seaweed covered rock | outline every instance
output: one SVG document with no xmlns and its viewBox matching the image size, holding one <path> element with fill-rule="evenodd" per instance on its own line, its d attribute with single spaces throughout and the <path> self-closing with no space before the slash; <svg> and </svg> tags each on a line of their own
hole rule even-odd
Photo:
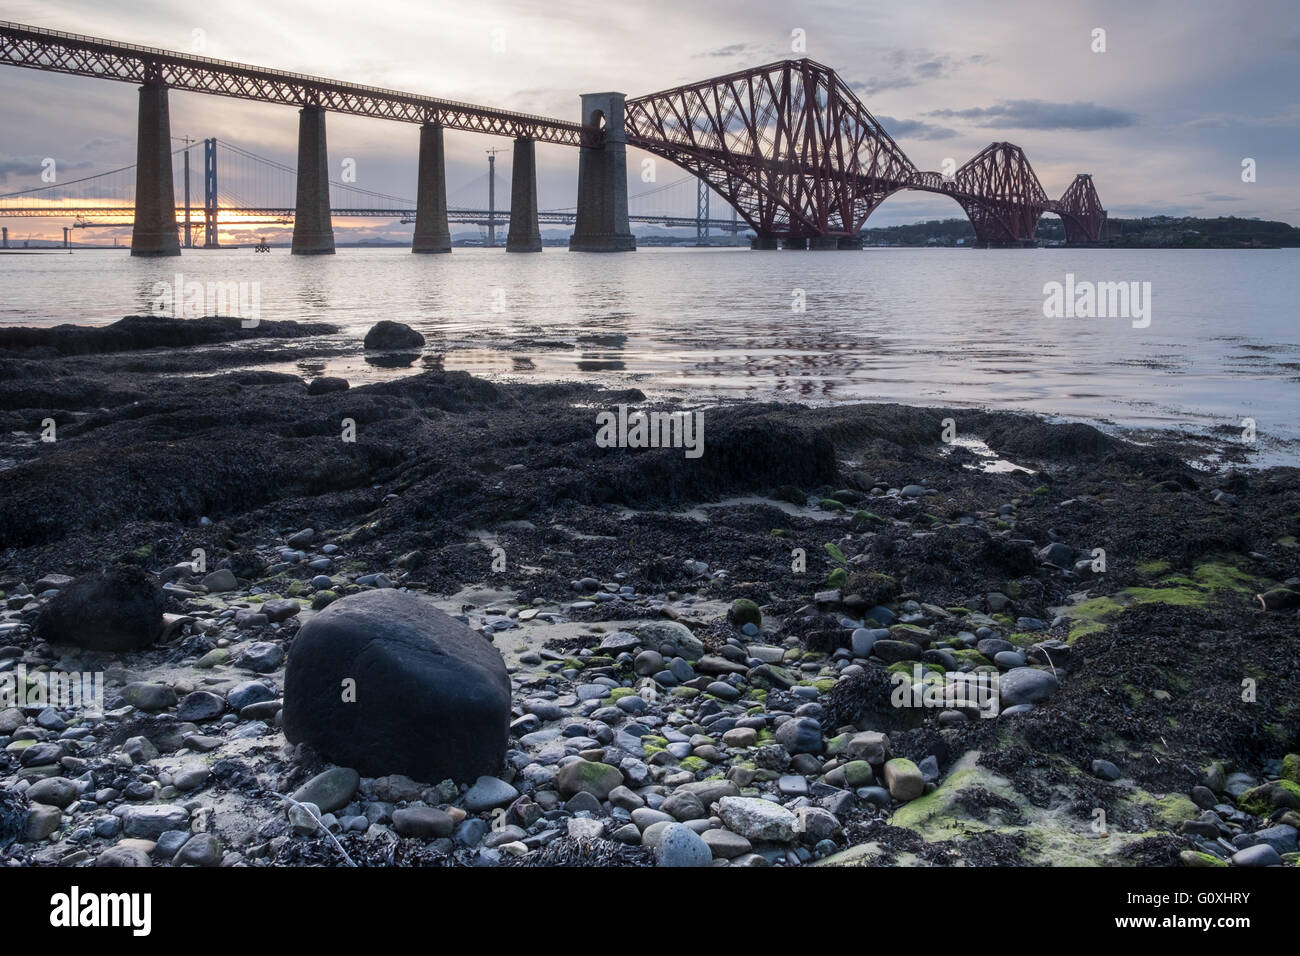
<svg viewBox="0 0 1300 956">
<path fill-rule="evenodd" d="M 127 316 L 107 326 L 78 326 L 66 324 L 45 328 L 15 327 L 0 329 L 0 350 L 40 350 L 62 355 L 96 355 L 155 348 L 187 348 L 231 341 L 261 338 L 292 339 L 336 333 L 338 327 L 325 323 L 299 323 L 291 320 L 277 321 L 263 320 L 247 328 L 240 318 L 208 316 L 200 318 L 177 318 L 169 316 L 147 314 Z"/>
<path fill-rule="evenodd" d="M 79 576 L 60 591 L 41 612 L 35 629 L 41 639 L 53 644 L 69 644 L 88 649 L 119 652 L 143 648 L 154 643 L 161 633 L 165 596 L 156 579 L 144 570 L 130 565 L 116 565 L 100 571 Z"/>
<path fill-rule="evenodd" d="M 302 626 L 292 646 L 285 676 L 283 718 L 285 737 L 292 743 L 306 743 L 337 765 L 354 768 L 364 776 L 403 774 L 422 781 L 471 781 L 498 771 L 504 758 L 510 715 L 510 683 L 500 653 L 480 635 L 413 594 L 381 588 L 340 599 Z"/>
<path fill-rule="evenodd" d="M 373 326 L 366 334 L 363 345 L 366 350 L 389 350 L 420 349 L 425 343 L 424 336 L 404 323 L 382 320 Z"/>
<path fill-rule="evenodd" d="M 752 624 L 756 627 L 761 626 L 762 620 L 761 610 L 755 602 L 746 598 L 738 598 L 732 602 L 728 612 L 728 620 L 735 626 L 739 628 L 747 624 Z"/>
</svg>

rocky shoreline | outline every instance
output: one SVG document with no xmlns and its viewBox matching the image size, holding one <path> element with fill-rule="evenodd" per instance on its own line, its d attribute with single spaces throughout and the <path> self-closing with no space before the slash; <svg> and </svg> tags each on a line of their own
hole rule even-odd
<svg viewBox="0 0 1300 956">
<path fill-rule="evenodd" d="M 0 684 L 40 690 L 54 673 L 103 675 L 103 715 L 33 700 L 0 709 L 0 859 L 7 865 L 1173 865 L 1296 866 L 1300 802 L 1299 470 L 1200 470 L 1186 463 L 1217 439 L 1138 446 L 1086 426 L 968 409 L 726 404 L 703 407 L 704 455 L 691 460 L 678 448 L 598 448 L 595 412 L 621 405 L 675 412 L 687 406 L 584 385 L 502 385 L 439 370 L 360 388 L 261 368 L 303 360 L 330 332 L 281 322 L 243 331 L 220 319 L 189 330 L 154 319 L 111 331 L 0 335 Z M 357 727 L 314 718 L 295 731 L 292 707 L 323 690 L 285 691 L 308 640 L 347 609 L 386 639 L 400 613 L 438 619 L 453 645 L 463 630 L 499 657 L 507 685 L 498 767 L 452 779 L 413 779 L 398 744 L 449 748 L 466 735 L 434 716 L 399 736 L 387 730 L 420 694 L 402 689 Z M 333 763 L 320 750 L 351 753 L 370 775 Z M 954 696 L 965 685 L 997 691 L 995 701 Z M 946 418 L 962 442 L 943 441 Z"/>
</svg>

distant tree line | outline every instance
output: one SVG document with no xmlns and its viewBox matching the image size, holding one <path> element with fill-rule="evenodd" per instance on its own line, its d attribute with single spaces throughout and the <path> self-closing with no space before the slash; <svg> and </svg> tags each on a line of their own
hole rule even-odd
<svg viewBox="0 0 1300 956">
<path fill-rule="evenodd" d="M 1098 245 L 1113 247 L 1144 248 L 1263 248 L 1300 247 L 1300 229 L 1283 222 L 1233 217 L 1204 218 L 1159 216 L 1143 218 L 1108 220 L 1106 234 Z M 968 219 L 961 217 L 895 226 L 863 229 L 862 236 L 865 243 L 904 246 L 957 246 L 974 244 L 974 231 Z M 1045 243 L 1065 242 L 1065 229 L 1059 217 L 1047 213 L 1038 222 L 1036 238 Z"/>
</svg>

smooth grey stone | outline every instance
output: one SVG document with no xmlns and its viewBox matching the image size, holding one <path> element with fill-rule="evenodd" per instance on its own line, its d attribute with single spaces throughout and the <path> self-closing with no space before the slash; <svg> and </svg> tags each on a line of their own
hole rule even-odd
<svg viewBox="0 0 1300 956">
<path fill-rule="evenodd" d="M 806 796 L 808 792 L 808 782 L 803 776 L 795 775 L 782 775 L 777 782 L 778 790 L 784 795 L 789 797 L 798 796 Z"/>
<path fill-rule="evenodd" d="M 179 720 L 197 722 L 210 720 L 222 714 L 226 707 L 226 700 L 219 695 L 208 691 L 199 690 L 189 694 L 178 703 L 176 716 Z"/>
<path fill-rule="evenodd" d="M 200 583 L 210 592 L 226 592 L 238 589 L 238 583 L 233 572 L 227 569 L 217 569 L 206 575 Z"/>
<path fill-rule="evenodd" d="M 1001 668 L 1010 669 L 1018 667 L 1022 667 L 1026 665 L 1026 658 L 1024 654 L 1018 651 L 1001 651 L 994 655 L 993 663 Z"/>
<path fill-rule="evenodd" d="M 1001 704 L 1005 707 L 1021 704 L 1031 704 L 1043 701 L 1055 693 L 1059 686 L 1059 679 L 1051 672 L 1028 667 L 1016 667 L 1000 675 L 998 682 L 998 692 Z"/>
<path fill-rule="evenodd" d="M 484 775 L 479 777 L 475 783 L 464 796 L 464 806 L 469 812 L 477 813 L 507 805 L 519 797 L 519 792 L 514 786 L 498 778 Z"/>
<path fill-rule="evenodd" d="M 889 629 L 881 628 L 857 628 L 851 634 L 851 648 L 854 657 L 867 658 L 871 653 L 876 641 L 889 638 Z"/>
<path fill-rule="evenodd" d="M 260 680 L 242 682 L 227 692 L 226 697 L 226 703 L 236 712 L 241 711 L 244 707 L 257 703 L 268 702 L 276 699 L 276 692 Z"/>
<path fill-rule="evenodd" d="M 456 843 L 466 846 L 473 847 L 478 845 L 488 833 L 490 825 L 486 820 L 470 817 L 455 828 L 454 839 Z"/>
<path fill-rule="evenodd" d="M 351 768 L 339 767 L 332 767 L 315 776 L 302 785 L 291 795 L 292 799 L 302 803 L 313 803 L 324 813 L 331 813 L 341 809 L 348 804 L 356 793 L 360 782 L 359 774 Z"/>
<path fill-rule="evenodd" d="M 1280 865 L 1283 860 L 1275 848 L 1267 843 L 1260 843 L 1232 854 L 1231 861 L 1236 866 L 1258 867 Z"/>
<path fill-rule="evenodd" d="M 665 812 L 647 807 L 643 807 L 632 810 L 631 815 L 632 822 L 643 832 L 651 826 L 657 823 L 669 823 L 676 822 L 674 817 Z"/>
<path fill-rule="evenodd" d="M 707 867 L 712 865 L 713 854 L 707 843 L 692 828 L 679 824 L 668 824 L 659 836 L 657 854 L 657 865 L 661 867 Z"/>
<path fill-rule="evenodd" d="M 741 691 L 733 685 L 723 681 L 714 681 L 707 685 L 706 692 L 720 698 L 730 701 L 737 700 L 741 695 Z"/>
<path fill-rule="evenodd" d="M 598 815 L 604 811 L 600 801 L 595 795 L 585 791 L 579 791 L 567 800 L 564 805 L 565 809 L 571 813 L 587 812 Z"/>
<path fill-rule="evenodd" d="M 1106 781 L 1113 781 L 1119 779 L 1121 772 L 1117 766 L 1112 762 L 1104 759 L 1094 759 L 1091 764 L 1091 770 L 1094 776 Z"/>
<path fill-rule="evenodd" d="M 171 860 L 177 852 L 191 837 L 191 833 L 187 830 L 169 830 L 159 835 L 156 843 L 155 856 L 164 860 Z"/>
<path fill-rule="evenodd" d="M 1297 852 L 1298 842 L 1297 831 L 1294 827 L 1284 824 L 1279 824 L 1248 835 L 1253 839 L 1255 845 L 1262 843 L 1271 846 L 1279 854 Z"/>
<path fill-rule="evenodd" d="M 776 729 L 774 736 L 776 741 L 790 753 L 821 753 L 823 746 L 820 723 L 814 718 L 794 717 L 784 723 Z"/>
</svg>

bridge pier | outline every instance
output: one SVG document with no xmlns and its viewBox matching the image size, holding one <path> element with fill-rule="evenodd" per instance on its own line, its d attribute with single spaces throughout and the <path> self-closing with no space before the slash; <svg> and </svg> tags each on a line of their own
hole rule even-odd
<svg viewBox="0 0 1300 956">
<path fill-rule="evenodd" d="M 570 251 L 595 252 L 635 251 L 635 237 L 631 234 L 628 217 L 626 166 L 626 137 L 624 125 L 625 94 L 608 92 L 581 95 L 583 126 L 597 128 L 604 120 L 605 138 L 601 147 L 581 146 L 579 160 L 578 191 L 575 229 L 569 244 Z"/>
<path fill-rule="evenodd" d="M 839 237 L 831 236 L 819 236 L 813 237 L 809 240 L 809 248 L 816 251 L 833 251 L 839 249 Z"/>
<path fill-rule="evenodd" d="M 447 213 L 443 129 L 441 125 L 426 122 L 421 126 L 418 171 L 416 218 L 412 246 L 412 253 L 444 253 L 452 250 Z"/>
<path fill-rule="evenodd" d="M 837 244 L 836 248 L 840 250 L 863 250 L 863 239 L 859 236 L 841 237 L 837 240 Z"/>
<path fill-rule="evenodd" d="M 781 243 L 781 247 L 786 250 L 807 250 L 809 247 L 809 239 L 802 237 L 785 237 Z"/>
<path fill-rule="evenodd" d="M 514 143 L 512 171 L 511 206 L 510 221 L 506 244 L 506 252 L 541 252 L 542 248 L 538 220 L 538 200 L 534 140 L 519 137 Z"/>
<path fill-rule="evenodd" d="M 778 238 L 767 236 L 755 236 L 750 239 L 750 246 L 751 250 L 774 250 L 778 249 Z"/>
<path fill-rule="evenodd" d="M 331 217 L 325 118 L 324 107 L 312 105 L 301 108 L 300 113 L 295 218 L 291 250 L 292 254 L 334 254 L 335 248 Z"/>
<path fill-rule="evenodd" d="M 171 142 L 167 87 L 160 82 L 145 82 L 140 89 L 137 140 L 137 175 L 135 208 L 130 255 L 135 256 L 172 256 L 181 254 L 177 228 L 171 156 Z"/>
</svg>

